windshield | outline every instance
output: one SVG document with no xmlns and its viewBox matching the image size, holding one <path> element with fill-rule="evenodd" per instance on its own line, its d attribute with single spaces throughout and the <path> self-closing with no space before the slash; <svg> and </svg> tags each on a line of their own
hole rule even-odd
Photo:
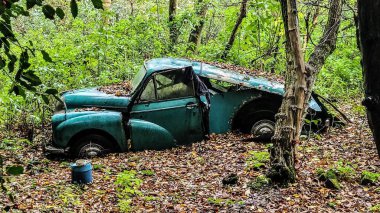
<svg viewBox="0 0 380 213">
<path fill-rule="evenodd" d="M 142 66 L 142 68 L 140 70 L 135 76 L 132 81 L 132 93 L 134 92 L 137 87 L 138 87 L 140 83 L 143 79 L 146 73 L 146 70 L 144 66 Z"/>
</svg>

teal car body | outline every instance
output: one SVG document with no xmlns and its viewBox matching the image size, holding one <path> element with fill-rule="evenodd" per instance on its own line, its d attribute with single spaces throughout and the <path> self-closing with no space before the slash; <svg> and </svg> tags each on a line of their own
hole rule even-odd
<svg viewBox="0 0 380 213">
<path fill-rule="evenodd" d="M 135 77 L 132 83 L 132 89 L 127 96 L 118 96 L 100 91 L 99 88 L 82 89 L 64 92 L 62 96 L 62 103 L 52 117 L 53 137 L 53 146 L 47 150 L 58 150 L 69 151 L 76 147 L 79 140 L 89 134 L 102 135 L 103 138 L 107 138 L 108 147 L 114 151 L 120 151 L 152 149 L 163 149 L 172 147 L 178 144 L 186 144 L 200 140 L 208 133 L 223 133 L 237 129 L 247 131 L 259 119 L 273 121 L 285 89 L 282 84 L 265 79 L 242 74 L 199 62 L 182 59 L 161 58 L 146 61 L 143 68 Z M 208 87 L 209 97 L 197 94 L 195 79 L 186 80 L 184 70 L 189 69 Z M 310 110 L 322 117 L 328 115 L 322 104 L 314 96 L 310 102 Z"/>
</svg>

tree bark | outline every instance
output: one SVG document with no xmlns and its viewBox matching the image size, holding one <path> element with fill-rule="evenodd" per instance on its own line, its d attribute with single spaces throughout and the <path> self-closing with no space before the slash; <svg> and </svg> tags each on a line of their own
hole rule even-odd
<svg viewBox="0 0 380 213">
<path fill-rule="evenodd" d="M 369 126 L 372 132 L 379 156 L 380 156 L 380 82 L 380 17 L 380 1 L 358 0 L 359 32 L 362 56 L 362 62 L 365 91 L 365 98 L 362 105 L 366 106 Z"/>
<path fill-rule="evenodd" d="M 177 42 L 178 36 L 179 36 L 177 24 L 175 18 L 176 20 L 177 7 L 178 3 L 177 0 L 170 0 L 169 3 L 169 18 L 168 22 L 169 26 L 170 39 L 172 44 L 176 44 Z"/>
<path fill-rule="evenodd" d="M 232 31 L 228 42 L 225 47 L 225 49 L 221 57 L 222 59 L 226 59 L 228 54 L 234 43 L 236 36 L 236 34 L 244 18 L 246 17 L 247 13 L 247 4 L 248 0 L 243 0 L 241 4 L 240 13 L 235 25 Z"/>
<path fill-rule="evenodd" d="M 286 83 L 285 88 L 286 90 L 280 110 L 276 117 L 276 125 L 275 134 L 272 139 L 273 145 L 271 152 L 271 169 L 268 175 L 274 182 L 285 183 L 294 182 L 296 178 L 296 174 L 294 166 L 295 158 L 295 145 L 299 139 L 299 133 L 301 130 L 301 121 L 303 110 L 305 105 L 306 87 L 306 73 L 303 54 L 301 49 L 300 32 L 299 34 L 298 18 L 296 0 L 280 0 L 286 37 L 286 52 L 287 62 Z"/>
<path fill-rule="evenodd" d="M 271 152 L 271 168 L 268 174 L 272 181 L 285 184 L 290 182 L 294 182 L 296 178 L 295 165 L 295 146 L 299 141 L 302 125 L 302 121 L 308 108 L 308 104 L 316 77 L 329 55 L 335 50 L 342 9 L 342 0 L 332 0 L 329 11 L 329 17 L 324 30 L 323 36 L 311 55 L 309 60 L 309 64 L 304 64 L 300 40 L 297 12 L 296 0 L 280 0 L 282 11 L 286 38 L 287 62 L 285 93 L 279 112 L 276 116 L 276 124 L 275 133 L 272 139 L 273 145 Z"/>
<path fill-rule="evenodd" d="M 103 0 L 103 7 L 104 11 L 108 12 L 110 10 L 111 4 L 111 0 Z M 103 14 L 103 21 L 104 25 L 109 25 L 109 15 L 107 14 Z"/>
<path fill-rule="evenodd" d="M 308 71 L 309 75 L 307 87 L 308 89 L 307 100 L 309 100 L 311 95 L 312 89 L 316 80 L 316 77 L 320 71 L 329 55 L 331 55 L 336 48 L 336 43 L 339 30 L 342 13 L 342 6 L 344 0 L 332 0 L 330 4 L 329 13 L 328 19 L 326 25 L 325 25 L 323 34 L 317 46 L 316 46 L 309 59 L 306 68 Z"/>
<path fill-rule="evenodd" d="M 202 31 L 205 23 L 205 18 L 207 13 L 208 5 L 208 1 L 206 0 L 198 0 L 198 1 L 195 7 L 196 7 L 196 15 L 200 20 L 196 23 L 194 27 L 190 33 L 189 39 L 189 43 L 188 50 L 195 52 L 197 49 L 200 43 Z"/>
</svg>

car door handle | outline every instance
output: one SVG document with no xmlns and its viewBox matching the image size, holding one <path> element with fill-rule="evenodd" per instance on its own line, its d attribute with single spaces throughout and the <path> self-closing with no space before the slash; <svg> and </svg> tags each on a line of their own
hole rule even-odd
<svg viewBox="0 0 380 213">
<path fill-rule="evenodd" d="M 197 104 L 193 102 L 190 102 L 186 104 L 186 108 L 188 109 L 192 109 L 196 107 L 197 105 Z"/>
</svg>

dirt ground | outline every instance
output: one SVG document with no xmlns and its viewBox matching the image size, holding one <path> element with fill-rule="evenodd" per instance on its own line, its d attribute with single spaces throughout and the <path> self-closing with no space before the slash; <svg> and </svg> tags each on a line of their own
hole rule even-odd
<svg viewBox="0 0 380 213">
<path fill-rule="evenodd" d="M 24 174 L 7 177 L 5 185 L 14 199 L 13 204 L 6 193 L 0 194 L 0 209 L 31 212 L 50 211 L 62 212 L 71 211 L 112 212 L 119 211 L 117 189 L 115 182 L 118 174 L 125 170 L 135 170 L 138 178 L 143 181 L 140 188 L 141 194 L 132 198 L 131 208 L 133 212 L 338 212 L 361 212 L 376 211 L 375 205 L 380 204 L 380 183 L 364 186 L 359 184 L 362 171 L 380 172 L 380 162 L 366 122 L 355 118 L 353 123 L 341 128 L 328 130 L 329 132 L 306 139 L 297 148 L 297 182 L 286 187 L 282 187 L 270 184 L 256 189 L 248 187 L 248 183 L 266 172 L 268 165 L 267 163 L 258 169 L 253 169 L 246 165 L 252 151 L 267 151 L 270 145 L 252 141 L 249 136 L 236 134 L 212 135 L 211 140 L 162 151 L 146 151 L 131 153 L 118 153 L 92 159 L 94 182 L 90 185 L 74 185 L 70 183 L 71 177 L 69 165 L 72 159 L 62 158 L 49 159 L 43 154 L 41 142 L 48 140 L 42 135 L 35 137 L 36 143 L 18 142 L 17 146 L 3 146 L 0 153 L 4 158 L 4 167 L 12 165 L 22 165 L 25 169 Z M 334 190 L 326 188 L 323 181 L 318 180 L 317 168 L 326 169 L 344 165 L 353 169 L 348 178 L 340 181 L 341 190 Z M 222 185 L 222 179 L 230 174 L 237 174 L 238 181 L 237 185 Z"/>
</svg>

